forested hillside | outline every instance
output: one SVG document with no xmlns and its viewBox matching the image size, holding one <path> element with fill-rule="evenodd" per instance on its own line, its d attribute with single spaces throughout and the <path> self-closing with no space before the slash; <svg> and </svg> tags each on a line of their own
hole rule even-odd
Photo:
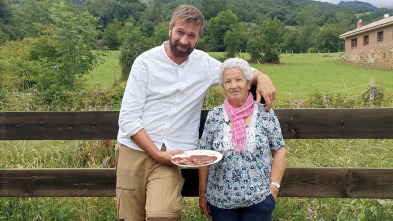
<svg viewBox="0 0 393 221">
<path fill-rule="evenodd" d="M 181 4 L 192 4 L 199 8 L 205 16 L 206 21 L 205 30 L 198 43 L 198 48 L 207 51 L 224 52 L 225 57 L 233 57 L 245 51 L 250 54 L 251 62 L 279 63 L 280 52 L 300 53 L 313 52 L 331 52 L 344 51 L 344 41 L 337 36 L 354 28 L 358 19 L 362 19 L 364 24 L 383 18 L 384 13 L 393 15 L 393 10 L 385 9 L 372 9 L 368 7 L 333 4 L 309 0 L 152 0 L 147 4 L 138 0 L 0 0 L 0 90 L 13 90 L 32 93 L 39 97 L 41 103 L 66 100 L 68 92 L 81 90 L 82 84 L 78 79 L 96 67 L 102 57 L 99 55 L 107 50 L 119 50 L 122 73 L 122 79 L 126 79 L 134 59 L 141 53 L 157 45 L 168 39 L 168 23 L 174 9 Z"/>
</svg>

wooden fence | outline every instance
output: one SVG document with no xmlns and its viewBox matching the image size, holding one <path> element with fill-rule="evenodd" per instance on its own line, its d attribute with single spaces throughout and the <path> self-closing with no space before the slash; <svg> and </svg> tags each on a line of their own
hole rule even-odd
<svg viewBox="0 0 393 221">
<path fill-rule="evenodd" d="M 384 108 L 382 109 L 276 109 L 275 111 L 280 121 L 284 139 L 393 139 L 393 108 Z M 118 111 L 91 111 L 87 112 L 0 112 L 0 140 L 115 140 L 118 129 Z M 115 197 L 115 168 L 70 168 L 16 169 L 2 168 L 0 172 L 0 197 Z M 370 198 L 393 199 L 393 168 L 287 168 L 284 175 L 279 196 L 286 197 L 362 198 Z M 183 190 L 183 196 L 198 196 L 198 171 L 194 169 L 182 169 L 185 184 Z M 208 111 L 202 110 L 200 133 L 201 134 Z"/>
</svg>

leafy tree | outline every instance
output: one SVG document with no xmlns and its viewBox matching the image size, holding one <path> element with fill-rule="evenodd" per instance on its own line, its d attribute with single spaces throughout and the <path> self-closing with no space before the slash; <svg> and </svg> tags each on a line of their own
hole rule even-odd
<svg viewBox="0 0 393 221">
<path fill-rule="evenodd" d="M 52 1 L 48 0 L 41 1 L 37 0 L 32 0 L 28 1 L 22 1 L 17 5 L 15 5 L 14 14 L 15 22 L 18 26 L 16 33 L 16 38 L 21 39 L 25 37 L 37 37 L 41 35 L 45 35 L 47 30 L 47 26 L 51 24 L 50 12 L 48 10 L 51 6 Z"/>
<path fill-rule="evenodd" d="M 226 0 L 202 0 L 202 6 L 201 11 L 203 14 L 206 20 L 208 20 L 216 16 L 217 16 L 218 13 L 222 11 L 225 11 L 230 8 L 228 8 L 228 1 Z"/>
<path fill-rule="evenodd" d="M 139 26 L 140 26 L 143 32 L 147 34 L 147 36 L 152 36 L 154 32 L 154 27 L 160 23 L 163 19 L 162 12 L 162 8 L 161 1 L 159 0 L 154 0 L 154 4 L 152 6 L 148 6 L 141 17 L 140 20 Z"/>
<path fill-rule="evenodd" d="M 122 26 L 121 22 L 120 22 L 115 18 L 112 23 L 109 24 L 105 29 L 103 35 L 104 45 L 106 45 L 109 49 L 116 50 L 117 50 L 120 45 L 120 43 L 118 39 L 118 33 Z"/>
<path fill-rule="evenodd" d="M 257 37 L 251 38 L 249 39 L 247 43 L 247 52 L 251 55 L 250 62 L 259 62 L 260 59 L 261 61 L 262 56 L 260 48 L 261 50 L 262 46 L 262 42 L 259 36 L 255 36 Z"/>
<path fill-rule="evenodd" d="M 231 30 L 238 24 L 238 20 L 236 15 L 230 10 L 229 9 L 226 11 L 220 12 L 217 16 L 211 19 L 207 22 L 207 27 L 209 35 L 207 39 L 210 47 L 212 51 L 225 51 L 225 49 L 224 38 L 227 31 Z"/>
<path fill-rule="evenodd" d="M 157 25 L 163 20 L 162 15 L 162 9 L 161 0 L 154 0 L 153 9 L 153 16 L 154 24 Z"/>
<path fill-rule="evenodd" d="M 363 24 L 365 25 L 370 23 L 373 22 L 373 18 L 372 18 L 371 14 L 363 14 L 359 16 L 359 19 L 362 20 Z"/>
<path fill-rule="evenodd" d="M 239 49 L 243 49 L 243 50 L 247 48 L 247 43 L 249 39 L 253 36 L 255 36 L 258 32 L 259 31 L 257 26 L 255 25 L 257 24 L 251 23 L 239 22 L 238 24 L 234 26 L 236 31 L 239 35 L 240 36 L 240 40 Z"/>
<path fill-rule="evenodd" d="M 336 12 L 333 17 L 332 17 L 326 21 L 327 24 L 331 24 L 334 25 L 343 32 L 348 31 L 356 27 L 355 26 L 354 24 L 358 21 L 357 16 L 354 14 L 342 12 Z"/>
<path fill-rule="evenodd" d="M 10 0 L 0 0 L 0 43 L 4 42 L 12 38 L 13 33 L 12 32 L 13 20 L 13 16 L 10 5 Z"/>
<path fill-rule="evenodd" d="M 12 12 L 10 6 L 10 0 L 0 0 L 0 19 L 5 23 L 10 23 L 12 19 Z"/>
<path fill-rule="evenodd" d="M 273 20 L 269 18 L 268 20 L 262 23 L 261 36 L 264 50 L 263 61 L 270 63 L 279 63 L 279 47 L 282 42 L 283 44 L 283 25 L 280 20 L 276 17 Z"/>
<path fill-rule="evenodd" d="M 225 57 L 229 58 L 236 57 L 239 53 L 241 39 L 241 35 L 239 31 L 239 28 L 233 28 L 232 30 L 228 30 L 225 35 L 224 38 L 224 43 L 226 46 L 226 50 Z"/>
<path fill-rule="evenodd" d="M 163 43 L 164 41 L 168 40 L 169 32 L 169 24 L 166 22 L 162 22 L 155 26 L 154 28 L 154 32 L 152 38 L 153 36 L 154 45 L 159 45 Z"/>
<path fill-rule="evenodd" d="M 316 5 L 309 5 L 296 14 L 295 20 L 297 23 L 298 36 L 297 40 L 298 46 L 301 51 L 306 51 L 316 43 L 317 33 L 319 32 L 319 28 L 318 23 L 320 18 L 319 13 L 319 7 Z"/>
<path fill-rule="evenodd" d="M 320 29 L 322 30 L 318 33 L 317 46 L 318 50 L 322 52 L 328 52 L 328 51 L 332 52 L 336 52 L 344 49 L 344 40 L 339 38 L 338 36 L 343 33 L 344 33 L 337 29 L 334 25 L 330 24 L 326 24 Z"/>
<path fill-rule="evenodd" d="M 100 18 L 101 24 L 105 27 L 112 22 L 116 17 L 119 21 L 123 23 L 131 16 L 138 19 L 141 17 L 146 8 L 146 4 L 145 4 L 138 0 L 87 0 L 84 4 L 84 8 L 90 12 L 93 15 Z"/>
<path fill-rule="evenodd" d="M 345 44 L 344 40 L 339 38 L 338 36 L 343 33 L 351 29 L 351 25 L 356 18 L 355 18 L 349 14 L 342 12 L 337 12 L 334 16 L 328 19 L 318 34 L 316 48 L 322 52 L 329 52 L 327 51 L 335 52 L 344 50 L 344 44 Z"/>
<path fill-rule="evenodd" d="M 297 31 L 295 27 L 285 27 L 285 33 L 283 47 L 284 48 L 289 52 L 293 52 L 292 51 L 295 53 L 300 52 L 299 46 L 297 40 L 298 42 L 298 29 Z"/>
<path fill-rule="evenodd" d="M 141 31 L 141 28 L 135 25 L 135 21 L 131 16 L 126 22 L 123 27 L 118 33 L 118 37 L 122 44 L 120 48 L 120 63 L 122 71 L 122 79 L 127 79 L 133 63 L 137 56 L 138 56 L 145 51 L 151 48 L 154 44 L 152 39 L 145 37 Z"/>
<path fill-rule="evenodd" d="M 11 36 L 11 33 L 10 26 L 4 24 L 0 18 L 0 44 L 6 41 L 10 40 Z"/>
<path fill-rule="evenodd" d="M 3 86 L 3 90 L 23 91 L 29 88 L 23 87 L 25 86 L 24 82 L 28 82 L 32 83 L 37 81 L 37 78 L 39 71 L 44 71 L 45 67 L 42 67 L 42 62 L 38 62 L 31 59 L 32 54 L 31 51 L 32 45 L 37 43 L 37 39 L 26 38 L 22 40 L 13 41 L 9 41 L 1 44 L 0 51 L 0 72 L 1 80 L 0 84 Z"/>
<path fill-rule="evenodd" d="M 36 75 L 37 83 L 37 89 L 42 100 L 47 102 L 51 102 L 55 99 L 65 100 L 67 91 L 73 91 L 78 89 L 76 80 L 93 69 L 99 62 L 99 54 L 93 53 L 92 49 L 96 47 L 97 38 L 96 25 L 97 20 L 87 12 L 81 14 L 77 14 L 69 9 L 67 5 L 61 2 L 61 3 L 52 4 L 48 10 L 51 21 L 51 25 L 47 27 L 47 34 L 37 38 L 37 42 L 32 45 L 30 60 L 34 61 L 42 65 L 45 68 Z"/>
<path fill-rule="evenodd" d="M 371 12 L 371 15 L 374 20 L 377 20 L 382 19 L 385 14 L 390 14 L 390 16 L 393 16 L 393 9 L 381 8 L 379 8 Z"/>
</svg>

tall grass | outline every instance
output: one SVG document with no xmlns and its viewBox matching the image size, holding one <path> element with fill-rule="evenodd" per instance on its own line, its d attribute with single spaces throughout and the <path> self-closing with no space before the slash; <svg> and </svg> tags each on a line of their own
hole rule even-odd
<svg viewBox="0 0 393 221">
<path fill-rule="evenodd" d="M 112 167 L 113 152 L 112 151 L 114 142 L 110 141 L 0 141 L 0 160 L 2 168 L 93 168 Z M 332 140 L 286 140 L 288 167 L 365 167 L 380 168 L 393 167 L 393 153 L 391 149 L 393 145 L 393 140 Z M 99 198 L 95 197 L 89 198 L 0 198 L 0 220 L 116 220 L 116 201 L 113 197 Z M 306 220 L 308 216 L 315 220 L 391 220 L 393 216 L 393 200 L 364 199 L 286 198 L 279 198 L 273 216 L 275 220 Z M 198 199 L 193 197 L 184 197 L 183 220 L 208 220 L 200 214 L 198 206 Z"/>
<path fill-rule="evenodd" d="M 336 53 L 330 56 L 319 54 L 287 55 L 283 54 L 280 65 L 256 64 L 251 65 L 268 74 L 272 79 L 278 91 L 277 98 L 272 108 L 307 108 L 316 107 L 320 108 L 353 107 L 393 107 L 393 71 L 359 67 L 342 63 Z M 0 168 L 94 168 L 113 167 L 113 154 L 115 141 L 25 141 L 0 141 Z M 339 140 L 327 139 L 325 140 L 286 140 L 288 167 L 354 167 L 393 168 L 393 140 L 361 140 Z M 0 198 L 0 220 L 116 220 L 116 202 L 114 197 L 68 198 L 61 197 L 47 198 L 29 198 Z M 279 197 L 273 216 L 274 220 L 393 220 L 393 200 L 371 199 L 288 198 Z M 109 71 L 94 70 L 90 79 L 91 87 L 97 89 L 94 85 L 100 84 L 101 93 L 85 91 L 91 94 L 77 97 L 74 102 L 58 108 L 58 110 L 119 110 L 122 90 L 124 90 L 124 84 L 116 84 L 112 89 L 113 75 L 113 67 L 118 66 L 116 59 L 109 59 L 98 68 Z M 25 95 L 7 96 L 6 111 L 37 111 L 42 110 Z M 185 208 L 182 213 L 182 220 L 209 220 L 200 214 L 197 197 L 183 197 L 183 203 Z M 209 109 L 223 102 L 224 95 L 220 86 L 210 90 L 205 99 L 204 108 Z M 367 99 L 367 91 L 370 78 L 374 78 L 376 86 L 382 87 L 385 94 L 379 102 L 370 103 Z M 212 56 L 222 57 L 217 53 Z M 116 51 L 111 55 L 116 57 Z M 247 54 L 240 54 L 246 58 Z"/>
</svg>

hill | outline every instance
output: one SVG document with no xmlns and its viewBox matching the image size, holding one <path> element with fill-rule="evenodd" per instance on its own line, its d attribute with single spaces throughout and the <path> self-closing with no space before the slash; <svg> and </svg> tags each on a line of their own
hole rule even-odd
<svg viewBox="0 0 393 221">
<path fill-rule="evenodd" d="M 321 23 L 324 23 L 326 19 L 338 12 L 353 13 L 359 14 L 367 12 L 374 11 L 372 8 L 360 5 L 338 5 L 330 3 L 310 0 L 161 0 L 163 11 L 169 14 L 180 4 L 192 4 L 201 9 L 207 20 L 216 16 L 219 11 L 230 9 L 236 14 L 241 22 L 252 22 L 259 23 L 268 17 L 272 18 L 276 17 L 287 25 L 296 25 L 294 19 L 297 12 L 310 5 L 317 5 L 320 10 L 320 15 L 322 19 Z"/>
<path fill-rule="evenodd" d="M 378 8 L 369 3 L 358 1 L 340 1 L 338 5 L 350 5 L 355 6 L 368 7 L 372 9 L 376 9 Z"/>
</svg>

